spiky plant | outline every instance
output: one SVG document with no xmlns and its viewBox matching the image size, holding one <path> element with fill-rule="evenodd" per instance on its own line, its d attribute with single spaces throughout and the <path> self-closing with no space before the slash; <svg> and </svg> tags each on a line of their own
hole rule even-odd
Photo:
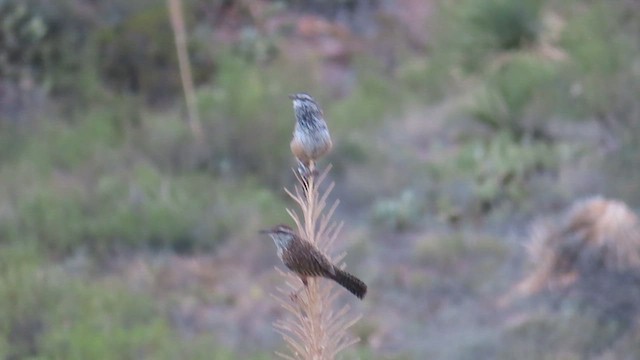
<svg viewBox="0 0 640 360">
<path fill-rule="evenodd" d="M 578 201 L 558 219 L 543 221 L 534 225 L 532 229 L 531 241 L 528 245 L 533 268 L 531 272 L 514 290 L 512 297 L 532 294 L 546 288 L 564 288 L 577 282 L 600 276 L 625 273 L 630 274 L 640 274 L 640 218 L 623 202 L 598 196 Z"/>
<path fill-rule="evenodd" d="M 278 270 L 285 279 L 286 286 L 279 288 L 273 296 L 288 313 L 286 318 L 276 321 L 273 325 L 276 331 L 281 334 L 286 343 L 290 353 L 277 352 L 276 354 L 285 359 L 334 359 L 339 352 L 359 341 L 357 337 L 352 336 L 348 331 L 361 317 L 350 314 L 350 305 L 338 307 L 336 300 L 339 294 L 334 283 L 325 279 L 309 278 L 307 287 L 296 296 L 292 298 L 291 293 L 298 290 L 302 285 L 300 278 L 292 273 Z M 317 177 L 311 177 L 307 180 L 303 179 L 296 173 L 297 183 L 293 192 L 286 189 L 287 194 L 298 204 L 300 213 L 294 209 L 286 209 L 296 225 L 298 233 L 322 251 L 335 264 L 340 264 L 346 253 L 332 255 L 333 246 L 343 224 L 333 221 L 332 217 L 339 203 L 339 199 L 327 208 L 327 200 L 334 186 L 332 181 L 324 190 L 320 189 L 330 170 L 330 165 Z"/>
</svg>

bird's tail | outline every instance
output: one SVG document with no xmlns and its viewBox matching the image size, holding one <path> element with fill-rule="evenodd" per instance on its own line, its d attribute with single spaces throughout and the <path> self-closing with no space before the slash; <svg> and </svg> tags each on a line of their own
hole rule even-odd
<svg viewBox="0 0 640 360">
<path fill-rule="evenodd" d="M 362 281 L 356 277 L 342 270 L 335 268 L 335 275 L 332 276 L 332 279 L 345 288 L 360 299 L 363 299 L 367 291 L 367 285 Z"/>
</svg>

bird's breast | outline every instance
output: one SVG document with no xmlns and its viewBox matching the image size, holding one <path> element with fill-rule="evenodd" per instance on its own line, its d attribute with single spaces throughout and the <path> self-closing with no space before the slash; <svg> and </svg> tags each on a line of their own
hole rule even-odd
<svg viewBox="0 0 640 360">
<path fill-rule="evenodd" d="M 332 143 L 330 135 L 327 129 L 318 129 L 314 131 L 307 131 L 297 128 L 294 132 L 294 137 L 293 142 L 295 142 L 297 147 L 300 147 L 299 151 L 304 151 L 306 157 L 313 159 L 317 158 L 323 155 L 331 149 Z"/>
</svg>

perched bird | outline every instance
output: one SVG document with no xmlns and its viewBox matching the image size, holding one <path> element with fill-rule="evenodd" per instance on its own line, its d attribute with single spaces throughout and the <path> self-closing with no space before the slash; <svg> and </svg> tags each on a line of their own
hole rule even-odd
<svg viewBox="0 0 640 360">
<path fill-rule="evenodd" d="M 299 172 L 304 176 L 315 173 L 315 161 L 329 152 L 332 147 L 331 137 L 321 109 L 314 99 L 310 95 L 303 93 L 288 95 L 293 102 L 293 106 L 296 119 L 296 123 L 293 133 L 293 138 L 290 144 L 291 151 L 298 160 L 299 164 Z"/>
<path fill-rule="evenodd" d="M 292 271 L 301 278 L 304 285 L 308 285 L 307 278 L 312 277 L 324 277 L 335 281 L 356 296 L 361 299 L 365 296 L 367 289 L 366 284 L 354 276 L 340 269 L 336 266 L 310 242 L 296 234 L 294 230 L 285 225 L 278 225 L 270 229 L 260 231 L 269 235 L 276 244 L 278 256 L 288 269 Z"/>
</svg>

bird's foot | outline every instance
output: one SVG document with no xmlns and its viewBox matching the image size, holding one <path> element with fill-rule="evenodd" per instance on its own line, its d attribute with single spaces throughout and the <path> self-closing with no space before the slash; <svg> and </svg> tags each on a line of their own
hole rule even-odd
<svg viewBox="0 0 640 360">
<path fill-rule="evenodd" d="M 307 166 L 301 162 L 299 162 L 298 167 L 298 174 L 305 180 L 306 180 L 312 177 L 316 177 L 319 173 L 313 164 L 310 165 L 312 166 Z"/>
<path fill-rule="evenodd" d="M 300 298 L 299 296 L 300 292 L 306 288 L 308 283 L 307 282 L 306 280 L 302 280 L 304 286 L 303 286 L 299 288 L 295 291 L 291 293 L 290 292 L 289 298 L 290 296 L 291 301 L 295 302 L 299 302 Z"/>
<path fill-rule="evenodd" d="M 306 180 L 310 177 L 313 176 L 313 171 L 308 168 L 304 165 L 303 164 L 299 164 L 298 167 L 298 173 L 302 179 Z"/>
</svg>

